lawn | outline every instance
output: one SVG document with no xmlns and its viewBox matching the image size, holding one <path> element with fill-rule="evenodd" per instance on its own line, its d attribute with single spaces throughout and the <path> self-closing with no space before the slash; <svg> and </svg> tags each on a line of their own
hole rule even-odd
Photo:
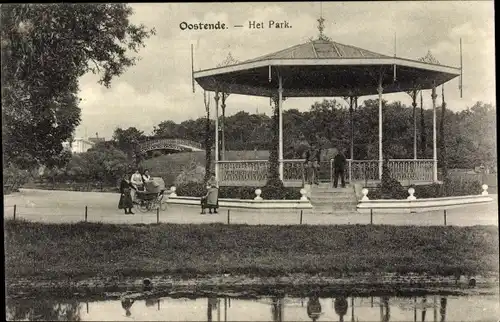
<svg viewBox="0 0 500 322">
<path fill-rule="evenodd" d="M 160 275 L 191 277 L 224 273 L 245 274 L 256 276 L 278 276 L 295 273 L 326 274 L 369 272 L 427 273 L 436 275 L 467 274 L 479 274 L 493 271 L 498 273 L 498 228 L 493 226 L 459 227 L 370 226 L 366 225 L 322 226 L 258 226 L 213 224 L 193 225 L 188 224 L 124 225 L 93 223 L 61 224 L 47 224 L 8 220 L 5 224 L 6 274 L 9 278 L 39 278 L 60 279 L 68 277 L 79 279 L 95 277 L 119 276 L 138 277 Z"/>
</svg>

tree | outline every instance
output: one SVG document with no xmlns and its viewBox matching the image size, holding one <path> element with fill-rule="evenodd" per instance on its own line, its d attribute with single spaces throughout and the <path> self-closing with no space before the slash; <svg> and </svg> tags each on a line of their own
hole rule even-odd
<svg viewBox="0 0 500 322">
<path fill-rule="evenodd" d="M 130 160 L 125 153 L 118 149 L 112 147 L 108 148 L 103 147 L 98 149 L 92 149 L 84 153 L 74 155 L 67 167 L 67 173 L 69 177 L 78 182 L 98 183 L 102 186 L 104 184 L 109 184 L 116 185 L 118 179 L 123 176 L 126 172 L 131 170 L 132 164 Z"/>
<path fill-rule="evenodd" d="M 125 130 L 118 127 L 113 134 L 113 139 L 116 143 L 116 146 L 130 157 L 135 157 L 136 147 L 138 143 L 146 138 L 143 131 L 141 131 L 134 127 L 130 127 Z"/>
<path fill-rule="evenodd" d="M 131 24 L 128 19 L 133 12 L 130 6 L 125 4 L 79 4 L 60 3 L 56 4 L 3 4 L 1 10 L 2 92 L 2 102 L 4 161 L 8 163 L 14 163 L 24 168 L 31 168 L 49 163 L 51 159 L 62 151 L 62 143 L 69 138 L 80 121 L 79 99 L 77 95 L 79 78 L 88 72 L 99 73 L 101 77 L 99 83 L 109 88 L 113 78 L 120 75 L 129 67 L 134 65 L 137 58 L 129 56 L 129 52 L 137 52 L 144 44 L 144 40 L 154 34 L 154 30 L 149 30 L 144 26 Z"/>
<path fill-rule="evenodd" d="M 177 138 L 179 137 L 178 132 L 178 127 L 179 125 L 174 122 L 170 120 L 166 120 L 154 127 L 153 132 L 155 137 L 167 138 L 170 139 Z"/>
</svg>

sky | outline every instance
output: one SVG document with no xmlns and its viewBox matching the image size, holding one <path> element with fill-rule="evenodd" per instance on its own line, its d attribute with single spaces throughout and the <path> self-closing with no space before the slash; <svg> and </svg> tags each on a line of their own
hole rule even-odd
<svg viewBox="0 0 500 322">
<path fill-rule="evenodd" d="M 137 55 L 141 60 L 119 77 L 114 79 L 109 90 L 98 84 L 98 76 L 91 74 L 84 75 L 80 81 L 80 90 L 82 121 L 75 133 L 75 137 L 96 136 L 110 138 L 117 127 L 126 128 L 133 126 L 149 134 L 162 121 L 171 120 L 176 122 L 203 117 L 205 113 L 202 88 L 196 84 L 193 94 L 191 82 L 191 43 L 194 47 L 194 71 L 216 67 L 230 54 L 240 62 L 303 43 L 318 36 L 318 19 L 321 13 L 325 20 L 325 35 L 339 43 L 355 46 L 382 54 L 394 56 L 394 34 L 396 33 L 396 53 L 398 57 L 416 60 L 430 51 L 441 64 L 460 67 L 459 41 L 462 37 L 463 61 L 463 99 L 459 94 L 457 78 L 445 84 L 446 107 L 456 111 L 466 109 L 478 101 L 495 103 L 494 1 L 377 1 L 373 2 L 312 2 L 212 3 L 131 3 L 134 12 L 130 22 L 156 28 L 156 34 L 146 41 L 146 46 Z M 242 111 L 271 114 L 270 99 L 232 94 L 227 100 L 226 116 Z M 283 108 L 305 111 L 322 98 L 295 98 L 284 101 Z M 215 23 L 219 21 L 229 26 L 228 30 L 181 30 L 180 23 Z M 412 101 L 407 93 L 383 95 L 388 101 L 400 101 L 410 107 Z M 269 20 L 288 21 L 292 29 L 267 29 Z M 264 22 L 266 28 L 258 30 L 247 28 L 249 21 Z M 431 92 L 424 91 L 424 108 L 431 107 Z M 360 97 L 360 104 L 363 100 L 377 97 Z M 232 28 L 240 23 L 245 28 Z M 212 117 L 215 110 L 212 99 Z"/>
</svg>

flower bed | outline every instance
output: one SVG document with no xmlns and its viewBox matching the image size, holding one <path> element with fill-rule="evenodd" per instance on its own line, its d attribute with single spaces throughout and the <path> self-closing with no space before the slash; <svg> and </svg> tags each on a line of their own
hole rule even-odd
<svg viewBox="0 0 500 322">
<path fill-rule="evenodd" d="M 300 188 L 284 187 L 277 188 L 264 186 L 265 187 L 260 188 L 262 192 L 261 197 L 266 200 L 299 200 L 301 197 Z M 252 200 L 256 197 L 255 193 L 256 187 L 242 186 L 235 187 L 229 186 L 223 186 L 219 188 L 219 198 L 224 199 L 235 199 Z M 176 187 L 176 194 L 179 196 L 196 197 L 200 197 L 206 194 L 206 184 L 193 182 L 177 186 Z"/>
</svg>

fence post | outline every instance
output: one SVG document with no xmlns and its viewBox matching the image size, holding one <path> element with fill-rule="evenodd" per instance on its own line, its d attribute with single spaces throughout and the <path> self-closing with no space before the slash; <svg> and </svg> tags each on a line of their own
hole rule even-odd
<svg viewBox="0 0 500 322">
<path fill-rule="evenodd" d="M 373 224 L 373 209 L 370 209 L 370 224 Z"/>
<path fill-rule="evenodd" d="M 228 209 L 227 214 L 227 223 L 229 226 L 230 222 L 230 209 Z"/>
<path fill-rule="evenodd" d="M 302 226 L 303 220 L 303 210 L 301 210 L 300 215 L 300 223 Z"/>
<path fill-rule="evenodd" d="M 160 210 L 158 206 L 157 211 L 157 223 L 158 225 L 160 221 L 159 220 L 159 210 Z"/>
<path fill-rule="evenodd" d="M 16 215 L 17 205 L 14 205 L 13 212 L 13 220 L 17 219 L 16 218 Z"/>
<path fill-rule="evenodd" d="M 85 207 L 85 222 L 87 222 L 88 211 L 88 207 L 86 205 Z"/>
<path fill-rule="evenodd" d="M 444 209 L 444 224 L 446 227 L 447 223 L 447 211 L 448 210 Z"/>
</svg>

